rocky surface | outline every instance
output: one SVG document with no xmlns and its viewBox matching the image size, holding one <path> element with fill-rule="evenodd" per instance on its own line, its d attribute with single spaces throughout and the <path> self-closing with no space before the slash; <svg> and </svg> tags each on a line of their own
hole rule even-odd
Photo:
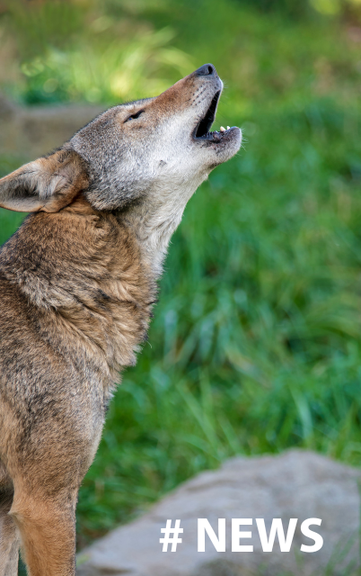
<svg viewBox="0 0 361 576">
<path fill-rule="evenodd" d="M 339 464 L 326 457 L 305 451 L 291 450 L 281 455 L 246 458 L 238 457 L 228 461 L 218 470 L 201 473 L 164 498 L 142 517 L 117 529 L 79 554 L 78 576 L 118 575 L 145 576 L 308 576 L 349 576 L 359 574 L 359 553 L 360 501 L 358 485 L 361 475 L 359 470 Z M 281 518 L 286 531 L 290 517 L 299 519 L 289 552 L 281 552 L 277 538 L 271 553 L 262 551 L 255 518 L 263 518 L 268 532 L 273 518 Z M 226 552 L 217 552 L 206 535 L 205 553 L 197 551 L 197 518 L 206 518 L 218 535 L 218 518 L 226 518 Z M 167 519 L 180 519 L 184 532 L 181 536 L 183 540 L 175 552 L 163 552 L 159 539 Z M 231 550 L 231 518 L 249 518 L 253 520 L 252 526 L 244 526 L 239 529 L 252 532 L 252 537 L 239 540 L 242 545 L 253 545 L 253 552 L 236 552 Z M 323 547 L 315 553 L 300 552 L 301 544 L 310 546 L 315 543 L 300 531 L 301 522 L 308 518 L 320 518 L 323 524 L 310 528 L 323 536 Z"/>
<path fill-rule="evenodd" d="M 6 154 L 18 157 L 22 160 L 32 160 L 60 146 L 73 135 L 73 133 L 83 126 L 104 110 L 104 106 L 82 105 L 57 105 L 22 107 L 16 105 L 0 95 L 0 154 Z"/>
</svg>

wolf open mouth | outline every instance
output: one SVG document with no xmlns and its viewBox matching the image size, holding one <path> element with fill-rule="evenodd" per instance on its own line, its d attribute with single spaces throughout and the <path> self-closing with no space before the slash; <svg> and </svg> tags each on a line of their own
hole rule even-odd
<svg viewBox="0 0 361 576">
<path fill-rule="evenodd" d="M 193 133 L 194 139 L 198 139 L 205 140 L 213 142 L 219 142 L 222 138 L 228 131 L 223 129 L 220 131 L 209 132 L 210 129 L 215 119 L 216 112 L 221 93 L 221 91 L 217 91 L 213 98 L 207 111 L 204 117 L 200 120 L 195 129 Z"/>
</svg>

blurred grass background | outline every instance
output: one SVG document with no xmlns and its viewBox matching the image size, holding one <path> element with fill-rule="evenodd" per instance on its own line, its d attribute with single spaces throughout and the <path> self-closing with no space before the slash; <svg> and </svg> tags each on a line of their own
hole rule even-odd
<svg viewBox="0 0 361 576">
<path fill-rule="evenodd" d="M 0 88 L 8 97 L 24 105 L 79 101 L 110 104 L 156 94 L 206 61 L 214 63 L 226 86 L 215 125 L 241 125 L 244 131 L 244 148 L 232 161 L 214 171 L 189 204 L 171 244 L 149 338 L 135 368 L 125 371 L 123 382 L 111 405 L 100 448 L 80 491 L 78 514 L 78 546 L 82 547 L 117 524 L 129 520 L 170 489 L 202 469 L 217 467 L 223 459 L 238 454 L 276 453 L 293 445 L 313 449 L 359 467 L 361 460 L 361 225 L 361 127 L 360 106 L 361 74 L 361 1 L 331 0 L 103 0 L 42 1 L 37 0 L 0 0 Z M 0 242 L 4 242 L 20 223 L 23 215 L 0 211 Z M 0 157 L 0 176 L 19 166 L 20 158 Z"/>
</svg>

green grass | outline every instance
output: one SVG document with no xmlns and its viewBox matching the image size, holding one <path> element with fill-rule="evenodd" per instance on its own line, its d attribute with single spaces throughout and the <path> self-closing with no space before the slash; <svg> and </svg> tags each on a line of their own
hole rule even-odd
<svg viewBox="0 0 361 576">
<path fill-rule="evenodd" d="M 150 58 L 155 67 L 167 44 L 174 54 L 187 54 L 183 66 L 213 61 L 228 84 L 215 125 L 238 124 L 244 127 L 245 146 L 232 161 L 215 170 L 188 205 L 181 225 L 172 240 L 149 338 L 135 368 L 127 370 L 112 403 L 98 454 L 81 487 L 78 510 L 78 542 L 80 547 L 148 508 L 149 504 L 199 470 L 217 467 L 225 458 L 237 454 L 277 453 L 293 445 L 313 449 L 359 467 L 361 460 L 361 232 L 361 141 L 359 45 L 348 36 L 348 23 L 314 18 L 297 21 L 275 14 L 261 14 L 229 0 L 221 8 L 205 11 L 199 26 L 202 3 L 150 3 L 137 14 L 125 14 L 132 26 L 143 26 L 146 21 L 152 36 L 169 24 L 176 35 L 161 45 L 153 45 Z M 54 99 L 72 99 L 65 71 L 54 65 L 51 76 L 25 76 L 18 85 L 17 94 L 29 95 L 53 77 L 61 88 L 53 91 Z M 125 16 L 118 2 L 106 2 L 103 24 L 111 41 Z M 20 222 L 22 215 L 0 211 L 0 241 L 4 241 Z M 30 58 L 49 59 L 54 50 L 79 54 L 85 49 L 72 43 L 65 46 L 60 43 Z M 169 68 L 157 68 L 162 82 L 175 80 L 180 69 L 173 62 Z M 1 175 L 18 166 L 20 159 L 3 159 L 0 168 Z M 136 96 L 148 83 L 139 74 L 134 82 Z M 113 97 L 106 85 L 96 98 L 110 102 Z M 97 38 L 92 46 L 101 61 L 101 38 Z M 75 96 L 85 99 L 91 82 Z"/>
</svg>

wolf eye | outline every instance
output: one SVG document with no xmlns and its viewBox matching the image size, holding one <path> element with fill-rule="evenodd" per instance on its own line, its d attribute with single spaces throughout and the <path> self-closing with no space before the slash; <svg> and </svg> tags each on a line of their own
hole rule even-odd
<svg viewBox="0 0 361 576">
<path fill-rule="evenodd" d="M 124 123 L 130 121 L 128 120 L 137 119 L 144 111 L 145 110 L 141 110 L 129 116 L 124 122 Z"/>
</svg>

